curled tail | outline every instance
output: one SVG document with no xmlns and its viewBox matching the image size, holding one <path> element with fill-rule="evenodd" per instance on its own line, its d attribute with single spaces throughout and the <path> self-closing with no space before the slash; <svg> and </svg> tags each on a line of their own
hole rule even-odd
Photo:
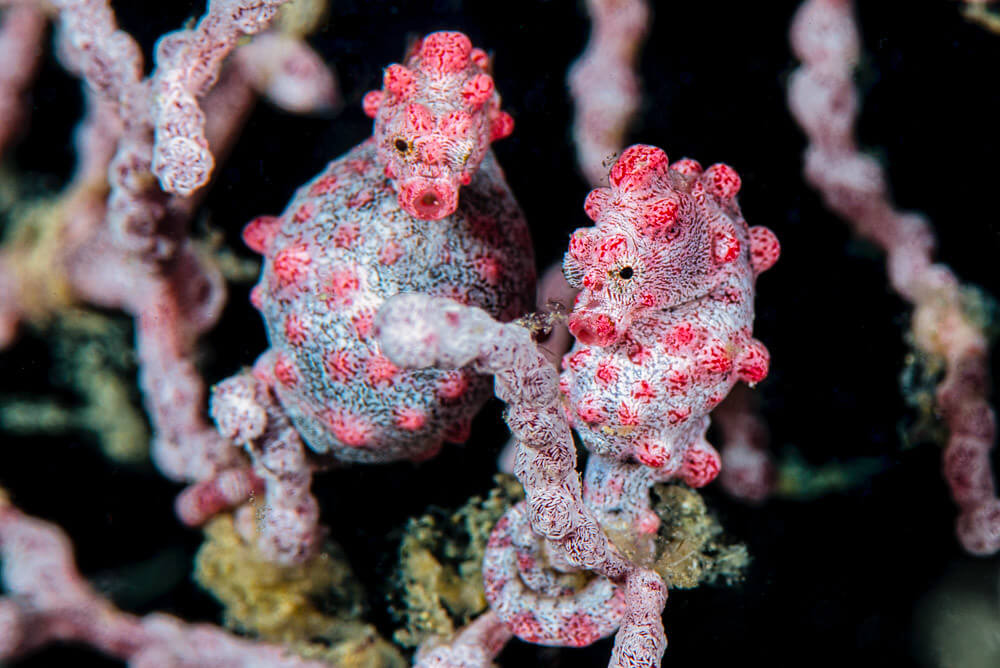
<svg viewBox="0 0 1000 668">
<path fill-rule="evenodd" d="M 580 588 L 572 587 L 576 574 L 561 573 L 549 566 L 543 551 L 543 539 L 532 531 L 527 517 L 526 504 L 522 502 L 508 511 L 494 527 L 484 556 L 483 569 L 486 596 L 492 609 L 517 637 L 531 643 L 552 646 L 583 647 L 612 634 L 617 630 L 625 613 L 625 590 L 602 576 L 593 577 Z"/>
</svg>

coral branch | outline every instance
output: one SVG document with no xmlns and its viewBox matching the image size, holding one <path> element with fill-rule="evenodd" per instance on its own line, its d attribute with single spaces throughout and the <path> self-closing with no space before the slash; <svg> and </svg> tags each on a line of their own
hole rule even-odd
<svg viewBox="0 0 1000 668">
<path fill-rule="evenodd" d="M 265 492 L 265 482 L 255 474 L 250 467 L 227 469 L 212 478 L 192 485 L 179 495 L 175 504 L 176 514 L 181 521 L 190 526 L 200 526 L 219 513 L 244 503 L 258 493 Z"/>
<path fill-rule="evenodd" d="M 177 258 L 178 266 L 172 268 L 173 280 L 153 280 L 142 305 L 132 304 L 128 310 L 137 314 L 137 346 L 140 365 L 140 384 L 156 431 L 153 444 L 154 459 L 163 473 L 176 479 L 203 480 L 228 467 L 240 465 L 239 452 L 220 436 L 204 418 L 205 392 L 204 383 L 192 360 L 197 335 L 216 320 L 224 300 L 225 290 L 221 278 L 213 268 L 208 273 L 189 251 Z"/>
<path fill-rule="evenodd" d="M 15 135 L 21 130 L 25 115 L 24 102 L 25 92 L 31 81 L 41 59 L 46 20 L 43 12 L 31 6 L 16 6 L 5 10 L 0 27 L 0 155 L 5 153 Z"/>
<path fill-rule="evenodd" d="M 657 621 L 666 599 L 666 586 L 659 576 L 626 560 L 606 537 L 592 512 L 584 503 L 576 466 L 575 446 L 561 406 L 557 373 L 533 342 L 528 331 L 517 325 L 497 323 L 480 309 L 463 306 L 446 299 L 404 293 L 387 301 L 375 319 L 384 353 L 398 365 L 412 368 L 473 366 L 477 371 L 494 374 L 496 395 L 508 404 L 506 420 L 519 445 L 515 472 L 525 489 L 526 501 L 499 522 L 489 543 L 495 548 L 511 544 L 520 517 L 526 515 L 532 531 L 544 536 L 552 552 L 549 556 L 567 569 L 580 567 L 596 571 L 612 581 L 626 584 L 624 602 L 607 580 L 599 579 L 578 595 L 582 606 L 577 614 L 585 628 L 578 631 L 563 626 L 560 615 L 547 626 L 530 612 L 519 618 L 520 606 L 514 602 L 512 608 L 500 600 L 534 601 L 536 596 L 518 588 L 500 593 L 490 581 L 491 563 L 504 554 L 494 550 L 484 564 L 488 596 L 498 614 L 519 636 L 547 644 L 585 645 L 617 627 L 617 615 L 601 615 L 600 608 L 624 606 L 627 611 L 616 655 L 627 665 L 658 665 L 665 647 L 661 621 L 655 623 L 649 618 L 658 601 Z M 528 604 L 527 608 L 537 613 L 543 608 Z M 561 615 L 567 612 L 565 603 L 557 609 Z M 663 596 L 648 597 L 653 589 Z M 501 537 L 510 530 L 512 538 Z"/>
<path fill-rule="evenodd" d="M 995 415 L 987 400 L 988 345 L 983 330 L 963 308 L 962 287 L 949 267 L 931 262 L 935 243 L 932 227 L 921 215 L 898 211 L 891 201 L 883 168 L 872 158 L 859 152 L 853 134 L 859 103 L 851 76 L 860 54 L 859 39 L 849 0 L 810 0 L 801 7 L 790 30 L 793 49 L 803 64 L 792 76 L 789 88 L 789 108 L 811 141 L 805 155 L 805 177 L 821 193 L 827 205 L 845 219 L 859 235 L 871 241 L 887 253 L 888 277 L 894 289 L 914 307 L 912 326 L 916 344 L 923 352 L 945 358 L 946 376 L 936 392 L 937 405 L 951 433 L 944 454 L 944 474 L 960 511 L 956 532 L 964 548 L 974 554 L 991 554 L 1000 549 L 1000 506 L 988 457 L 995 437 Z"/>
<path fill-rule="evenodd" d="M 713 413 L 713 420 L 720 429 L 722 437 L 720 452 L 722 463 L 720 482 L 724 489 L 734 497 L 751 502 L 761 502 L 773 492 L 776 481 L 776 471 L 768 451 L 769 435 L 767 426 L 760 415 L 750 391 L 738 385 Z"/>
<path fill-rule="evenodd" d="M 463 629 L 447 644 L 427 645 L 421 647 L 416 657 L 415 664 L 416 668 L 484 668 L 489 666 L 505 645 L 513 636 L 507 625 L 493 612 L 487 612 Z"/>
<path fill-rule="evenodd" d="M 243 35 L 256 34 L 269 25 L 278 7 L 289 0 L 211 0 L 207 11 L 194 29 L 173 32 L 161 38 L 156 49 L 157 68 L 152 77 L 153 111 L 152 123 L 155 129 L 155 142 L 152 159 L 152 171 L 157 176 L 164 191 L 187 196 L 206 184 L 214 166 L 214 162 L 205 133 L 205 116 L 198 104 L 198 98 L 203 97 L 216 82 L 223 62 Z"/>
<path fill-rule="evenodd" d="M 135 316 L 141 384 L 155 430 L 153 456 L 163 473 L 181 480 L 208 480 L 229 468 L 243 466 L 244 459 L 203 418 L 205 387 L 192 360 L 197 337 L 215 324 L 225 300 L 225 283 L 210 261 L 197 257 L 184 236 L 197 200 L 169 197 L 156 186 L 150 171 L 154 139 L 151 109 L 157 88 L 150 83 L 167 79 L 180 81 L 194 97 L 208 93 L 225 58 L 240 35 L 257 32 L 271 20 L 278 3 L 253 0 L 214 2 L 196 30 L 175 33 L 163 43 L 183 44 L 184 48 L 164 56 L 150 80 L 141 80 L 142 62 L 137 44 L 118 28 L 108 3 L 98 0 L 53 2 L 58 24 L 60 62 L 86 80 L 88 117 L 77 132 L 78 163 L 76 173 L 50 228 L 52 258 L 39 263 L 37 248 L 6 248 L 0 258 L 0 285 L 4 298 L 0 314 L 0 336 L 7 341 L 27 309 L 44 310 L 32 296 L 71 292 L 73 297 L 111 308 L 120 308 Z M 318 58 L 297 37 L 281 35 L 258 49 L 274 56 L 271 65 L 286 68 L 265 78 L 254 68 L 263 56 L 249 57 L 225 68 L 220 94 L 207 97 L 209 115 L 196 127 L 173 123 L 170 137 L 199 143 L 207 130 L 213 151 L 225 154 L 253 101 L 252 87 L 256 82 L 286 93 L 278 101 L 302 111 L 328 106 L 334 95 L 333 78 Z M 31 276 L 28 266 L 45 266 L 51 276 Z"/>
<path fill-rule="evenodd" d="M 607 176 L 607 161 L 623 149 L 627 127 L 640 104 L 639 80 L 633 68 L 649 27 L 650 9 L 646 0 L 587 0 L 586 4 L 593 23 L 592 32 L 584 53 L 570 68 L 568 81 L 576 109 L 573 124 L 573 138 L 581 171 L 591 185 L 597 185 Z"/>
<path fill-rule="evenodd" d="M 8 595 L 0 598 L 0 659 L 13 659 L 51 642 L 70 641 L 86 643 L 137 668 L 162 668 L 211 665 L 231 668 L 244 667 L 322 668 L 326 664 L 290 656 L 285 648 L 241 639 L 209 625 L 189 625 L 169 615 L 155 614 L 139 617 L 118 610 L 94 591 L 77 573 L 68 539 L 59 529 L 48 523 L 27 516 L 0 497 L 0 557 L 3 579 Z"/>
<path fill-rule="evenodd" d="M 307 46 L 301 39 L 278 32 L 269 32 L 260 35 L 251 42 L 237 49 L 234 55 L 237 66 L 252 87 L 271 102 L 285 110 L 298 113 L 330 111 L 340 105 L 340 94 L 333 74 L 314 51 Z"/>
<path fill-rule="evenodd" d="M 519 325 L 498 323 L 481 309 L 463 306 L 444 298 L 434 298 L 416 294 L 402 294 L 388 300 L 376 317 L 376 329 L 385 355 L 396 364 L 408 368 L 455 368 L 470 365 L 478 371 L 494 375 L 496 395 L 508 404 L 507 421 L 519 445 L 515 472 L 525 489 L 528 513 L 532 528 L 560 548 L 574 565 L 597 570 L 621 579 L 629 569 L 628 564 L 612 550 L 590 511 L 584 506 L 576 465 L 575 447 L 561 407 L 557 373 L 539 351 L 528 331 Z"/>
<path fill-rule="evenodd" d="M 301 564 L 317 553 L 320 538 L 318 505 L 311 493 L 312 467 L 307 459 L 305 446 L 296 431 L 271 394 L 269 387 L 273 386 L 274 378 L 267 376 L 274 363 L 266 353 L 255 367 L 254 374 L 244 373 L 228 379 L 213 389 L 212 414 L 222 434 L 230 441 L 244 445 L 253 462 L 254 473 L 266 482 L 266 506 L 262 512 L 258 526 L 258 547 L 267 558 L 283 564 Z"/>
</svg>

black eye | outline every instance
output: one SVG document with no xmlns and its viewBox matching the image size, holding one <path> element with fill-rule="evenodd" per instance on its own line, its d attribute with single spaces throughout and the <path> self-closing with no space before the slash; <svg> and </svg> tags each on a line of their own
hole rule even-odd
<svg viewBox="0 0 1000 668">
<path fill-rule="evenodd" d="M 627 266 L 622 268 L 619 272 L 619 277 L 625 280 L 631 279 L 634 273 L 632 267 Z"/>
<path fill-rule="evenodd" d="M 405 140 L 400 138 L 395 140 L 394 145 L 397 150 L 401 153 L 407 152 L 409 148 L 409 143 Z"/>
</svg>

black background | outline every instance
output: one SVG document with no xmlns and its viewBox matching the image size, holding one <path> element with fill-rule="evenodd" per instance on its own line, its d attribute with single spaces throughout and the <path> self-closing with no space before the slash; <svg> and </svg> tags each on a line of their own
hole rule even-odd
<svg viewBox="0 0 1000 668">
<path fill-rule="evenodd" d="M 928 592 L 954 569 L 969 574 L 974 588 L 995 595 L 997 561 L 964 557 L 953 536 L 954 509 L 940 475 L 940 451 L 932 445 L 902 451 L 896 426 L 906 413 L 899 391 L 908 309 L 887 287 L 883 260 L 826 211 L 799 176 L 804 140 L 785 108 L 785 81 L 794 64 L 785 35 L 796 1 L 738 2 L 659 2 L 641 65 L 646 99 L 629 139 L 662 146 L 673 158 L 691 156 L 706 164 L 725 160 L 744 177 L 741 205 L 749 223 L 770 225 L 784 245 L 781 261 L 759 283 L 757 335 L 772 350 L 772 374 L 759 388 L 776 450 L 793 444 L 813 463 L 882 455 L 886 470 L 849 492 L 806 502 L 772 501 L 754 509 L 729 499 L 713 484 L 705 494 L 729 532 L 747 543 L 754 560 L 743 585 L 671 593 L 664 619 L 670 641 L 664 664 L 678 667 L 744 665 L 916 664 L 925 654 L 914 610 Z M 381 67 L 398 60 L 409 37 L 438 29 L 462 29 L 478 45 L 494 53 L 496 85 L 517 124 L 513 135 L 495 149 L 533 230 L 540 268 L 560 258 L 571 230 L 588 223 L 581 209 L 587 186 L 577 174 L 568 131 L 571 111 L 563 76 L 584 45 L 589 26 L 580 3 L 554 0 L 483 2 L 452 0 L 409 2 L 335 0 L 328 25 L 310 41 L 338 71 L 347 105 L 333 118 L 297 118 L 260 104 L 203 208 L 240 254 L 239 229 L 255 215 L 279 213 L 295 188 L 371 132 L 359 100 L 380 82 Z M 858 3 L 866 56 L 857 78 L 866 91 L 859 131 L 862 144 L 884 159 L 898 204 L 927 213 L 939 234 L 939 256 L 965 279 L 1000 295 L 996 149 L 1000 135 L 1000 37 L 962 20 L 956 3 L 945 0 L 866 0 Z M 171 514 L 177 487 L 156 474 L 111 466 L 84 435 L 67 438 L 3 438 L 0 482 L 24 510 L 56 522 L 72 535 L 82 571 L 90 576 L 139 562 L 171 549 L 193 556 L 201 534 L 181 528 Z M 431 505 L 454 507 L 488 487 L 502 440 L 497 404 L 479 416 L 469 445 L 447 448 L 432 462 L 357 468 L 321 475 L 314 486 L 333 536 L 342 543 L 370 593 L 371 619 L 389 634 L 384 587 L 394 559 L 399 526 Z M 70 133 L 82 110 L 78 86 L 50 56 L 34 89 L 33 127 L 12 155 L 17 167 L 58 189 L 73 167 Z M 206 340 L 205 375 L 213 383 L 251 362 L 267 346 L 259 318 L 247 302 L 248 285 L 236 285 L 221 326 Z M 156 36 L 203 12 L 202 2 L 114 2 L 122 26 L 141 41 L 148 58 Z M 0 357 L 0 388 L 4 393 L 48 390 L 45 343 L 30 335 Z M 599 666 L 610 656 L 610 640 L 584 650 L 545 650 L 514 641 L 500 658 L 501 665 Z M 216 621 L 219 607 L 184 576 L 168 592 L 134 611 L 164 610 L 190 620 Z M 86 649 L 48 648 L 17 666 L 119 665 Z"/>
</svg>

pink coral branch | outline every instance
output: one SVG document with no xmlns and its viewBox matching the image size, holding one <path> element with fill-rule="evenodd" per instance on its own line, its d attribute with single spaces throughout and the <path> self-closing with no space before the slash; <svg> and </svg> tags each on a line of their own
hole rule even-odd
<svg viewBox="0 0 1000 668">
<path fill-rule="evenodd" d="M 253 461 L 253 473 L 265 482 L 266 492 L 265 505 L 257 527 L 258 545 L 265 556 L 274 561 L 287 564 L 302 563 L 317 553 L 320 535 L 318 503 L 311 493 L 313 467 L 306 455 L 305 445 L 271 393 L 275 381 L 269 371 L 273 366 L 272 356 L 266 353 L 257 363 L 253 374 L 245 373 L 231 377 L 213 388 L 212 413 L 220 431 L 229 441 L 243 445 Z"/>
<path fill-rule="evenodd" d="M 219 435 L 203 417 L 206 396 L 204 383 L 192 360 L 196 336 L 217 319 L 225 295 L 224 286 L 218 273 L 198 262 L 189 250 L 177 257 L 166 280 L 152 279 L 141 303 L 126 305 L 137 318 L 137 348 L 140 366 L 140 383 L 156 432 L 154 436 L 153 455 L 160 471 L 176 479 L 203 480 L 226 468 L 240 464 L 238 451 Z M 193 290 L 203 285 L 203 294 Z"/>
<path fill-rule="evenodd" d="M 622 666 L 658 665 L 666 646 L 660 615 L 666 599 L 666 586 L 659 576 L 630 562 L 611 544 L 584 500 L 577 471 L 575 446 L 561 404 L 557 372 L 533 342 L 528 331 L 518 325 L 497 323 L 479 308 L 463 306 L 451 300 L 404 293 L 387 301 L 375 320 L 384 354 L 396 364 L 408 368 L 473 366 L 477 371 L 494 374 L 496 395 L 508 404 L 506 420 L 518 444 L 515 472 L 525 489 L 525 510 L 532 530 L 545 538 L 554 558 L 568 569 L 585 567 L 626 586 L 625 609 L 615 656 Z M 544 633 L 547 644 L 586 644 L 598 638 L 588 616 L 582 641 L 573 640 L 571 631 L 560 626 L 548 631 L 525 631 L 516 634 Z M 510 609 L 502 605 L 495 608 L 507 625 L 516 626 L 522 623 Z M 504 533 L 504 518 L 494 531 Z M 532 616 L 531 626 L 540 623 Z"/>
<path fill-rule="evenodd" d="M 301 40 L 278 32 L 269 32 L 260 35 L 251 42 L 237 49 L 234 55 L 237 66 L 249 84 L 259 93 L 278 106 L 288 111 L 300 113 L 331 110 L 339 105 L 341 100 L 335 77 L 320 57 Z"/>
<path fill-rule="evenodd" d="M 414 664 L 416 668 L 485 668 L 492 665 L 493 661 L 513 635 L 507 626 L 493 611 L 484 614 L 458 632 L 450 642 L 443 644 L 421 646 L 417 654 Z"/>
<path fill-rule="evenodd" d="M 205 386 L 192 360 L 197 337 L 213 325 L 219 316 L 225 295 L 224 283 L 216 269 L 197 257 L 188 243 L 160 274 L 150 274 L 107 240 L 102 227 L 68 255 L 69 280 L 78 295 L 95 304 L 110 308 L 121 308 L 136 318 L 136 343 L 140 372 L 139 380 L 154 429 L 153 458 L 161 472 L 175 480 L 204 480 L 225 469 L 242 463 L 237 449 L 218 434 L 204 418 Z M 92 222 L 99 225 L 101 209 L 97 209 Z"/>
<path fill-rule="evenodd" d="M 151 80 L 141 80 L 141 57 L 135 41 L 118 29 L 111 8 L 102 0 L 63 0 L 53 3 L 58 22 L 58 46 L 62 63 L 87 81 L 88 118 L 76 133 L 79 159 L 74 180 L 61 206 L 63 246 L 59 260 L 75 296 L 105 307 L 123 309 L 136 318 L 140 381 L 154 427 L 154 458 L 165 475 L 182 480 L 208 480 L 244 463 L 239 453 L 208 424 L 203 417 L 205 388 L 192 360 L 196 338 L 216 323 L 225 299 L 225 286 L 216 268 L 196 255 L 185 239 L 187 224 L 198 200 L 168 196 L 157 188 L 150 172 L 153 143 L 151 81 L 180 74 L 197 96 L 205 95 L 238 36 L 264 28 L 280 2 L 214 2 L 197 30 L 173 34 L 175 43 L 183 35 L 192 45 L 159 65 Z M 255 85 L 266 79 L 268 86 L 291 92 L 276 101 L 301 111 L 327 107 L 335 91 L 332 75 L 300 40 L 280 38 L 257 49 L 273 56 L 271 77 L 262 77 L 255 68 L 262 55 L 234 60 L 224 71 L 224 88 L 206 98 L 209 112 L 198 132 L 207 131 L 213 152 L 226 153 L 253 102 Z M 0 289 L 4 298 L 0 322 L 0 336 L 9 341 L 31 291 L 14 269 L 9 252 L 0 257 Z M 134 255 L 154 249 L 155 263 Z M 310 87 L 310 94 L 293 94 Z"/>
<path fill-rule="evenodd" d="M 607 176 L 607 160 L 624 148 L 627 128 L 640 103 L 639 79 L 634 70 L 638 55 L 649 28 L 650 10 L 646 0 L 587 0 L 586 5 L 593 21 L 592 32 L 584 53 L 571 67 L 568 78 L 571 93 L 576 107 L 573 125 L 573 138 L 581 171 L 591 185 L 597 185 Z"/>
<path fill-rule="evenodd" d="M 265 491 L 265 482 L 255 474 L 250 467 L 228 469 L 209 479 L 190 486 L 179 495 L 175 504 L 176 514 L 180 520 L 189 526 L 200 526 L 216 515 L 246 502 L 257 494 Z"/>
<path fill-rule="evenodd" d="M 57 47 L 60 61 L 68 70 L 81 76 L 90 90 L 115 106 L 122 130 L 108 174 L 109 188 L 107 219 L 116 244 L 132 252 L 151 253 L 155 257 L 167 257 L 175 251 L 176 239 L 157 238 L 158 223 L 165 214 L 163 195 L 142 177 L 149 172 L 152 138 L 149 133 L 150 101 L 149 83 L 142 78 L 143 61 L 139 46 L 132 37 L 119 29 L 113 12 L 107 0 L 58 0 L 51 5 L 57 10 Z"/>
<path fill-rule="evenodd" d="M 0 660 L 16 658 L 51 642 L 70 641 L 86 643 L 108 654 L 126 661 L 135 668 L 179 668 L 192 666 L 251 667 L 321 668 L 325 664 L 296 657 L 283 647 L 244 640 L 210 625 L 185 623 L 170 615 L 156 614 L 139 617 L 121 611 L 99 596 L 77 571 L 68 538 L 55 526 L 24 514 L 4 500 L 0 500 L 0 559 L 7 595 L 0 598 Z"/>
<path fill-rule="evenodd" d="M 539 351 L 527 330 L 518 325 L 497 323 L 481 309 L 463 306 L 445 298 L 435 298 L 414 294 L 402 294 L 387 301 L 377 316 L 376 327 L 384 353 L 393 363 L 406 368 L 456 368 L 471 365 L 479 372 L 494 374 L 496 395 L 508 404 L 506 419 L 518 443 L 516 473 L 525 490 L 528 512 L 532 528 L 562 549 L 576 566 L 606 570 L 620 579 L 629 569 L 628 564 L 613 550 L 590 511 L 583 504 L 581 487 L 576 471 L 576 451 L 560 402 L 557 372 Z"/>
<path fill-rule="evenodd" d="M 747 388 L 737 386 L 723 402 L 713 411 L 713 421 L 720 428 L 722 439 L 720 453 L 722 460 L 720 483 L 731 496 L 754 503 L 762 501 L 773 492 L 776 479 L 776 471 L 768 451 L 769 435 L 767 426 L 759 413 L 752 394 Z"/>
<path fill-rule="evenodd" d="M 995 414 L 987 399 L 988 346 L 983 330 L 963 309 L 962 286 L 949 267 L 931 262 L 935 241 L 931 227 L 921 215 L 898 211 L 891 202 L 884 171 L 875 159 L 860 153 L 853 134 L 859 102 L 851 77 L 860 55 L 860 41 L 849 0 L 809 0 L 800 8 L 791 28 L 792 47 L 803 64 L 792 76 L 789 89 L 789 107 L 811 141 L 805 155 L 806 179 L 821 192 L 827 205 L 845 219 L 858 234 L 886 251 L 889 279 L 894 289 L 914 307 L 912 325 L 916 344 L 923 352 L 944 358 L 947 372 L 936 393 L 937 405 L 951 433 L 944 454 L 944 474 L 960 511 L 956 532 L 964 548 L 973 554 L 991 554 L 1000 549 L 1000 506 L 988 457 L 995 437 Z"/>
<path fill-rule="evenodd" d="M 280 5 L 288 0 L 211 0 L 207 11 L 194 29 L 173 32 L 161 38 L 156 49 L 157 68 L 151 82 L 153 99 L 152 122 L 155 129 L 152 168 L 164 191 L 186 196 L 205 185 L 214 167 L 214 161 L 205 133 L 205 116 L 198 104 L 198 98 L 203 97 L 216 82 L 223 62 L 243 35 L 256 34 L 268 26 Z"/>
<path fill-rule="evenodd" d="M 119 29 L 107 0 L 58 0 L 52 3 L 58 16 L 60 61 L 70 70 L 81 75 L 93 91 L 117 105 L 122 132 L 109 173 L 108 221 L 116 244 L 127 251 L 152 259 L 167 259 L 175 253 L 184 235 L 184 223 L 172 219 L 165 192 L 188 196 L 207 182 L 214 163 L 205 134 L 206 118 L 196 99 L 206 94 L 217 79 L 223 62 L 242 35 L 257 33 L 269 24 L 278 6 L 288 0 L 214 0 L 195 30 L 174 32 L 162 38 L 157 50 L 157 68 L 149 79 L 142 79 L 142 55 L 133 38 Z M 152 172 L 161 179 L 162 192 L 149 177 Z"/>
<path fill-rule="evenodd" d="M 25 115 L 24 102 L 25 92 L 31 81 L 41 59 L 46 20 L 43 12 L 31 6 L 11 7 L 5 11 L 0 26 L 0 155 L 6 151 L 16 133 L 21 130 Z"/>
</svg>

